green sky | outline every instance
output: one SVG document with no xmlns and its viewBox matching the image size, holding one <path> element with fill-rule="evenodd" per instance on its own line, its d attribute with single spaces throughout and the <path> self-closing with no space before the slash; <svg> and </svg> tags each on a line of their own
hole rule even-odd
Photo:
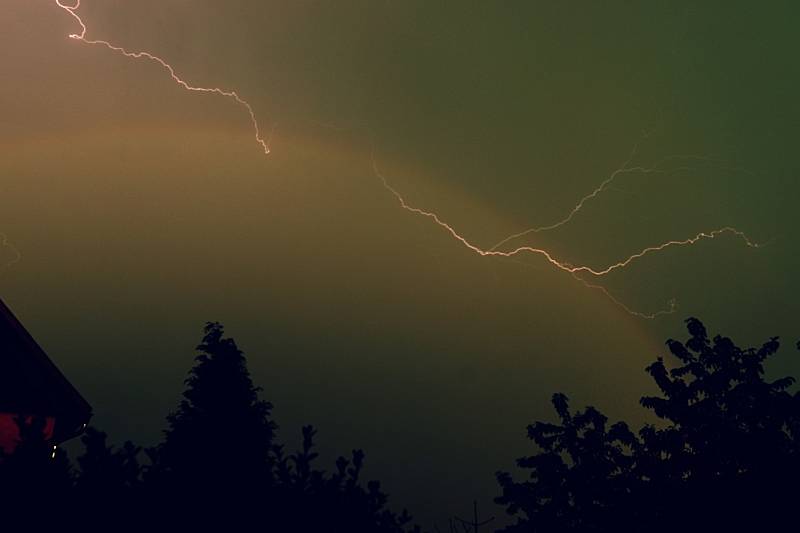
<svg viewBox="0 0 800 533">
<path fill-rule="evenodd" d="M 660 353 L 666 337 L 684 338 L 681 320 L 693 315 L 745 345 L 779 334 L 793 345 L 798 329 L 797 163 L 798 8 L 795 3 L 709 2 L 501 2 L 85 0 L 81 13 L 92 37 L 164 56 L 192 83 L 235 89 L 252 104 L 266 130 L 275 125 L 271 157 L 262 156 L 242 109 L 223 97 L 186 93 L 156 66 L 67 39 L 75 22 L 50 0 L 7 0 L 0 37 L 0 229 L 23 255 L 21 261 L 0 271 L 0 294 L 95 408 L 95 423 L 116 439 L 155 443 L 167 411 L 175 405 L 205 320 L 220 320 L 246 351 L 254 377 L 274 404 L 283 440 L 299 443 L 299 424 L 317 424 L 326 458 L 363 446 L 370 475 L 381 478 L 396 504 L 408 505 L 425 523 L 468 511 L 473 497 L 486 503 L 497 493 L 492 474 L 526 451 L 525 424 L 550 415 L 549 395 L 566 392 L 577 406 L 592 403 L 613 417 L 638 417 L 637 398 L 650 390 L 643 368 Z M 412 205 L 435 211 L 469 240 L 486 249 L 510 233 L 556 221 L 623 163 L 638 144 L 632 164 L 647 166 L 672 155 L 665 174 L 626 173 L 563 228 L 525 240 L 575 264 L 606 265 L 650 245 L 730 225 L 769 245 L 755 250 L 730 236 L 653 255 L 602 280 L 610 292 L 633 308 L 653 313 L 675 296 L 679 312 L 653 321 L 631 317 L 597 290 L 590 290 L 537 257 L 483 258 L 466 249 L 430 220 L 404 211 L 376 177 L 370 159 Z M 800 373 L 788 346 L 773 371 Z M 0 264 L 14 258 L 8 247 L 0 249 Z"/>
</svg>

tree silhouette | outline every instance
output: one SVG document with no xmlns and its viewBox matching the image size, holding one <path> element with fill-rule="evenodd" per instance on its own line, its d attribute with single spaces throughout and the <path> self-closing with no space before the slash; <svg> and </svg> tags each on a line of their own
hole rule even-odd
<svg viewBox="0 0 800 533">
<path fill-rule="evenodd" d="M 141 502 L 141 467 L 139 461 L 140 448 L 129 441 L 125 442 L 121 448 L 117 449 L 107 444 L 107 434 L 92 427 L 87 427 L 81 438 L 84 449 L 83 454 L 77 457 L 78 469 L 73 492 L 75 503 L 74 508 L 78 516 L 90 516 L 96 526 L 116 529 L 145 525 L 139 518 L 142 511 L 134 512 Z"/>
<path fill-rule="evenodd" d="M 648 481 L 647 490 L 639 495 L 649 495 L 646 508 L 661 528 L 678 527 L 674 510 L 679 509 L 701 529 L 753 527 L 759 529 L 787 520 L 791 507 L 786 506 L 788 493 L 783 482 L 796 477 L 798 471 L 800 396 L 787 392 L 795 378 L 785 377 L 771 381 L 765 379 L 764 362 L 779 350 L 778 337 L 771 338 L 759 348 L 741 349 L 728 338 L 720 336 L 709 339 L 706 329 L 699 320 L 692 318 L 686 321 L 690 337 L 685 343 L 667 340 L 668 349 L 679 364 L 670 370 L 661 357 L 647 368 L 662 396 L 643 397 L 640 403 L 665 423 L 661 426 L 647 425 L 640 431 L 642 447 L 637 456 L 639 475 Z M 655 497 L 658 493 L 669 495 L 669 499 Z"/>
<path fill-rule="evenodd" d="M 528 427 L 528 436 L 540 448 L 539 454 L 517 460 L 518 467 L 530 471 L 527 481 L 515 481 L 510 473 L 500 472 L 497 476 L 503 494 L 495 500 L 518 519 L 506 532 L 589 531 L 706 531 L 754 529 L 759 531 L 793 519 L 787 480 L 796 479 L 800 454 L 800 396 L 787 390 L 795 380 L 789 377 L 769 381 L 764 378 L 764 362 L 778 351 L 778 338 L 772 338 L 759 348 L 741 349 L 725 336 L 709 339 L 705 328 L 697 318 L 686 320 L 690 338 L 684 343 L 672 340 L 666 343 L 676 365 L 670 369 L 661 357 L 646 368 L 662 395 L 642 397 L 641 405 L 653 412 L 660 422 L 646 425 L 635 436 L 623 422 L 607 427 L 607 418 L 591 407 L 572 415 L 565 395 L 555 394 L 552 400 L 561 423 L 538 422 Z"/>
<path fill-rule="evenodd" d="M 607 418 L 593 407 L 571 415 L 566 395 L 554 394 L 552 401 L 561 423 L 536 422 L 528 427 L 528 436 L 542 450 L 539 454 L 518 459 L 517 466 L 531 471 L 529 481 L 516 483 L 509 473 L 498 473 L 498 480 L 504 493 L 495 502 L 506 506 L 510 514 L 524 513 L 525 517 L 514 526 L 508 527 L 507 531 L 582 531 L 605 530 L 611 516 L 615 515 L 631 489 L 633 459 L 629 450 L 636 444 L 636 437 L 623 422 L 608 427 Z"/>
<path fill-rule="evenodd" d="M 411 516 L 404 510 L 399 516 L 387 508 L 388 496 L 382 492 L 378 481 L 368 481 L 366 489 L 359 483 L 365 455 L 362 450 L 352 450 L 351 459 L 339 457 L 336 462 L 336 470 L 332 475 L 316 469 L 313 464 L 318 455 L 314 450 L 316 430 L 311 426 L 303 426 L 302 431 L 303 438 L 301 450 L 288 456 L 284 455 L 282 446 L 276 449 L 277 463 L 276 472 L 280 485 L 283 508 L 287 514 L 283 526 L 298 531 L 401 533 L 411 521 Z M 420 531 L 415 527 L 412 531 Z"/>
<path fill-rule="evenodd" d="M 643 532 L 772 530 L 794 521 L 795 482 L 800 474 L 800 393 L 790 392 L 793 378 L 766 379 L 765 364 L 780 348 L 776 337 L 757 348 L 741 349 L 726 337 L 709 337 L 701 321 L 688 319 L 689 338 L 686 342 L 666 341 L 670 358 L 659 358 L 646 368 L 659 392 L 639 401 L 655 420 L 634 433 L 624 421 L 612 424 L 594 406 L 573 412 L 564 393 L 551 397 L 558 421 L 531 423 L 527 431 L 538 452 L 517 460 L 517 465 L 529 475 L 521 481 L 502 471 L 496 475 L 503 494 L 496 499 L 516 520 L 507 532 Z M 399 533 L 418 531 L 407 512 L 393 513 L 378 481 L 362 482 L 365 453 L 357 448 L 347 457 L 339 457 L 332 473 L 318 468 L 314 426 L 303 426 L 300 449 L 290 454 L 277 440 L 271 404 L 259 398 L 259 390 L 251 381 L 243 354 L 218 323 L 208 323 L 178 409 L 169 415 L 163 443 L 147 451 L 151 464 L 139 464 L 140 448 L 127 441 L 119 450 L 108 445 L 105 433 L 89 427 L 83 436 L 84 453 L 78 457 L 78 470 L 74 472 L 65 454 L 45 438 L 45 418 L 18 415 L 19 441 L 12 454 L 0 454 L 0 501 L 26 524 L 18 529 L 82 525 L 83 530 L 164 528 L 279 531 Z M 475 514 L 471 521 L 450 522 L 451 530 L 459 523 L 465 531 L 485 525 Z"/>
<path fill-rule="evenodd" d="M 378 481 L 370 481 L 364 489 L 359 480 L 364 458 L 362 450 L 354 450 L 350 460 L 339 458 L 336 473 L 330 474 L 313 466 L 318 455 L 314 449 L 316 430 L 311 426 L 303 426 L 301 450 L 286 456 L 284 446 L 275 442 L 277 426 L 271 418 L 272 404 L 259 398 L 260 389 L 254 386 L 248 372 L 245 358 L 232 339 L 225 337 L 221 323 L 207 323 L 195 365 L 185 383 L 187 387 L 177 410 L 168 416 L 168 428 L 160 445 L 147 451 L 151 462 L 143 478 L 146 498 L 143 505 L 153 516 L 183 528 L 204 528 L 212 524 L 227 530 L 238 530 L 261 524 L 268 531 L 292 531 L 401 533 L 412 518 L 404 511 L 399 516 L 387 508 L 388 496 L 382 492 Z M 115 459 L 106 452 L 103 460 Z"/>
<path fill-rule="evenodd" d="M 249 492 L 271 481 L 272 462 L 270 453 L 276 425 L 270 418 L 272 404 L 258 398 L 259 389 L 254 386 L 247 369 L 245 357 L 232 339 L 224 337 L 223 325 L 215 322 L 206 324 L 204 338 L 197 348 L 200 353 L 195 359 L 196 363 L 185 382 L 187 386 L 177 411 L 170 414 L 164 441 L 150 456 L 155 460 L 152 474 L 164 484 L 193 493 L 211 491 L 240 496 L 239 492 Z"/>
<path fill-rule="evenodd" d="M 76 483 L 78 490 L 92 495 L 98 495 L 115 496 L 124 491 L 137 488 L 140 483 L 140 466 L 138 458 L 141 448 L 136 446 L 130 441 L 125 442 L 122 448 L 117 450 L 107 444 L 107 434 L 92 427 L 88 427 L 81 438 L 84 448 L 84 453 L 76 459 L 80 468 Z"/>
<path fill-rule="evenodd" d="M 284 445 L 275 442 L 277 426 L 271 418 L 272 404 L 259 398 L 260 389 L 252 383 L 244 356 L 219 323 L 208 323 L 178 408 L 167 417 L 168 427 L 160 444 L 145 451 L 150 463 L 143 466 L 139 460 L 142 449 L 127 441 L 118 450 L 108 444 L 105 432 L 88 427 L 81 438 L 84 450 L 77 460 L 79 469 L 74 473 L 65 453 L 46 440 L 44 417 L 17 416 L 20 438 L 12 454 L 0 456 L 0 509 L 14 509 L 14 515 L 4 514 L 4 526 L 19 516 L 22 530 L 38 530 L 42 527 L 129 530 L 163 529 L 236 531 L 254 529 L 279 532 L 379 533 L 420 532 L 418 527 L 408 528 L 412 517 L 404 510 L 398 515 L 388 508 L 388 497 L 378 481 L 361 482 L 365 453 L 359 449 L 353 450 L 349 458 L 339 457 L 332 474 L 316 467 L 315 428 L 303 426 L 301 449 L 287 456 Z"/>
</svg>

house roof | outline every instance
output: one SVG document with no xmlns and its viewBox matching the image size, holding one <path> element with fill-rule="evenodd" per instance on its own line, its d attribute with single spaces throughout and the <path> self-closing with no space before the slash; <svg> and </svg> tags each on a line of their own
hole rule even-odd
<svg viewBox="0 0 800 533">
<path fill-rule="evenodd" d="M 65 377 L 5 304 L 0 299 L 0 412 L 53 417 L 56 419 L 55 441 L 63 441 L 78 434 L 91 417 L 92 409 L 88 403 Z"/>
</svg>

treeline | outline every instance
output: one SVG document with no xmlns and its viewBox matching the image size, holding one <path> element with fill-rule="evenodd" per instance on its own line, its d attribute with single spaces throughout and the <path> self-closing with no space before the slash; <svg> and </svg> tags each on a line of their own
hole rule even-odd
<svg viewBox="0 0 800 533">
<path fill-rule="evenodd" d="M 564 393 L 552 396 L 557 420 L 536 422 L 527 427 L 534 454 L 518 459 L 516 473 L 498 472 L 500 494 L 494 501 L 505 508 L 513 523 L 502 530 L 508 533 L 616 532 L 631 533 L 770 531 L 797 524 L 795 485 L 800 474 L 800 393 L 792 392 L 793 378 L 766 379 L 764 363 L 778 351 L 780 341 L 773 337 L 760 347 L 743 349 L 724 336 L 710 338 L 701 321 L 689 318 L 687 341 L 667 340 L 669 359 L 659 358 L 645 369 L 657 385 L 658 395 L 642 397 L 641 406 L 652 413 L 654 422 L 633 431 L 627 422 L 612 423 L 593 406 L 573 412 Z M 162 443 L 145 451 L 128 441 L 118 450 L 107 445 L 105 433 L 89 428 L 81 438 L 85 449 L 75 465 L 41 438 L 43 421 L 21 422 L 21 442 L 14 454 L 0 459 L 0 504 L 6 524 L 19 519 L 40 526 L 111 530 L 193 530 L 301 532 L 419 532 L 406 511 L 393 512 L 378 481 L 362 482 L 363 451 L 354 450 L 350 457 L 340 457 L 329 471 L 317 467 L 313 427 L 304 427 L 298 451 L 290 451 L 277 442 L 271 404 L 263 400 L 250 378 L 244 356 L 218 323 L 209 323 L 179 407 L 170 415 Z M 463 521 L 450 521 L 450 531 L 478 532 Z"/>
<path fill-rule="evenodd" d="M 689 338 L 686 342 L 667 341 L 670 360 L 659 358 L 646 369 L 661 394 L 641 397 L 640 405 L 655 415 L 656 423 L 646 424 L 634 433 L 626 422 L 612 423 L 593 406 L 573 413 L 564 394 L 555 394 L 552 401 L 558 422 L 536 422 L 528 427 L 528 437 L 536 444 L 537 454 L 516 460 L 525 477 L 518 481 L 509 473 L 497 473 L 503 495 L 495 499 L 517 520 L 506 533 L 631 532 L 702 532 L 775 531 L 797 526 L 797 484 L 800 471 L 800 394 L 790 392 L 794 378 L 765 379 L 765 363 L 779 348 L 778 338 L 771 338 L 759 348 L 741 349 L 725 336 L 710 338 L 701 321 L 687 319 Z"/>
<path fill-rule="evenodd" d="M 220 323 L 208 323 L 178 409 L 167 417 L 168 426 L 161 444 L 144 450 L 128 441 L 119 450 L 108 445 L 105 434 L 89 427 L 81 438 L 84 448 L 74 467 L 61 449 L 54 448 L 42 438 L 43 420 L 20 421 L 20 443 L 14 453 L 0 459 L 0 505 L 6 524 L 20 520 L 29 526 L 85 529 L 159 531 L 167 527 L 180 531 L 216 529 L 221 531 L 330 532 L 397 533 L 420 530 L 410 526 L 411 518 L 405 510 L 398 514 L 387 507 L 388 498 L 377 481 L 361 481 L 364 451 L 354 449 L 349 457 L 340 457 L 330 471 L 317 467 L 313 426 L 303 427 L 298 451 L 291 451 L 277 442 L 271 404 L 259 398 L 260 389 L 252 384 L 244 356 L 231 338 L 225 338 Z"/>
</svg>

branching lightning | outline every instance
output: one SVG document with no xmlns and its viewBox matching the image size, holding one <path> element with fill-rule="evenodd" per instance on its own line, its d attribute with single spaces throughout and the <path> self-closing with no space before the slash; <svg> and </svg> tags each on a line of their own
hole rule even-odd
<svg viewBox="0 0 800 533">
<path fill-rule="evenodd" d="M 146 59 L 156 63 L 166 70 L 174 82 L 189 91 L 204 93 L 212 93 L 232 99 L 247 110 L 254 132 L 256 141 L 262 148 L 265 155 L 270 154 L 269 140 L 262 137 L 260 127 L 255 113 L 250 103 L 239 96 L 237 92 L 214 87 L 207 87 L 193 86 L 177 75 L 173 67 L 162 58 L 145 51 L 131 52 L 122 47 L 114 45 L 104 40 L 86 39 L 87 27 L 76 11 L 80 8 L 81 0 L 75 0 L 75 4 L 71 6 L 64 4 L 62 0 L 55 0 L 56 4 L 72 16 L 77 22 L 81 29 L 80 33 L 69 34 L 69 38 L 83 42 L 90 45 L 100 45 L 129 58 L 138 59 Z"/>
<path fill-rule="evenodd" d="M 10 251 L 12 256 L 9 260 L 5 261 L 2 265 L 3 268 L 8 268 L 16 264 L 21 261 L 22 255 L 20 251 L 14 244 L 10 242 L 5 233 L 0 233 L 0 249 L 6 249 Z"/>
<path fill-rule="evenodd" d="M 680 240 L 670 240 L 654 246 L 647 247 L 617 262 L 601 267 L 593 267 L 585 265 L 575 265 L 556 258 L 547 250 L 530 246 L 521 246 L 505 251 L 497 250 L 501 245 L 524 235 L 551 230 L 568 224 L 587 202 L 600 194 L 621 174 L 635 171 L 643 173 L 666 172 L 658 167 L 669 159 L 688 158 L 707 159 L 699 156 L 671 156 L 663 159 L 651 167 L 627 167 L 628 161 L 590 193 L 579 200 L 566 217 L 555 223 L 541 227 L 533 228 L 511 235 L 488 249 L 484 249 L 473 243 L 440 218 L 438 214 L 409 205 L 404 198 L 388 181 L 379 169 L 373 153 L 371 157 L 374 174 L 380 179 L 384 187 L 395 197 L 402 208 L 412 213 L 429 218 L 469 250 L 483 257 L 495 257 L 512 258 L 525 254 L 542 255 L 552 266 L 569 274 L 588 288 L 600 291 L 615 304 L 629 314 L 640 318 L 651 319 L 674 313 L 677 309 L 677 301 L 673 298 L 668 301 L 666 308 L 652 313 L 641 312 L 633 309 L 612 295 L 606 287 L 588 281 L 578 274 L 585 274 L 601 277 L 628 266 L 632 263 L 650 254 L 662 251 L 668 248 L 694 245 L 703 240 L 710 239 L 729 234 L 739 238 L 750 248 L 759 248 L 764 245 L 752 241 L 745 233 L 733 227 L 728 226 L 713 230 L 700 232 L 693 236 Z M 681 166 L 678 170 L 689 169 Z"/>
<path fill-rule="evenodd" d="M 384 187 L 397 201 L 402 209 L 419 216 L 428 218 L 468 249 L 482 257 L 516 258 L 525 254 L 541 256 L 555 268 L 569 274 L 588 288 L 600 291 L 613 302 L 631 315 L 650 319 L 676 311 L 675 299 L 668 301 L 668 308 L 654 313 L 644 313 L 632 309 L 616 298 L 603 286 L 586 280 L 583 276 L 602 277 L 624 268 L 644 257 L 673 247 L 689 246 L 725 235 L 730 235 L 741 239 L 748 247 L 757 248 L 762 246 L 754 242 L 743 232 L 731 226 L 700 232 L 687 238 L 672 240 L 644 248 L 616 262 L 603 266 L 574 265 L 558 258 L 545 249 L 527 245 L 502 250 L 501 247 L 519 238 L 532 234 L 553 230 L 570 223 L 587 204 L 609 188 L 619 176 L 630 173 L 653 174 L 669 174 L 690 168 L 685 166 L 667 170 L 663 165 L 670 160 L 714 160 L 706 157 L 692 156 L 669 156 L 648 167 L 631 165 L 638 148 L 637 144 L 626 161 L 595 188 L 579 200 L 564 218 L 545 226 L 531 228 L 508 236 L 487 249 L 474 244 L 444 220 L 435 212 L 422 209 L 409 204 L 402 195 L 379 170 L 373 150 L 371 156 L 372 170 Z M 145 51 L 133 52 L 104 40 L 88 39 L 86 25 L 76 11 L 80 8 L 80 0 L 76 0 L 74 5 L 67 5 L 61 0 L 55 0 L 56 5 L 67 12 L 79 25 L 80 33 L 69 34 L 69 38 L 91 45 L 99 45 L 132 59 L 146 59 L 156 63 L 166 70 L 174 82 L 189 91 L 215 94 L 229 98 L 246 109 L 250 117 L 256 140 L 266 156 L 270 153 L 269 140 L 263 139 L 256 115 L 250 103 L 240 97 L 237 92 L 214 87 L 193 86 L 177 75 L 173 67 L 161 57 Z M 5 237 L 0 234 L 0 245 L 7 245 Z"/>
<path fill-rule="evenodd" d="M 692 155 L 674 155 L 665 157 L 649 167 L 641 166 L 629 166 L 637 148 L 634 148 L 634 154 L 604 180 L 593 190 L 580 199 L 564 218 L 545 226 L 533 227 L 508 236 L 494 245 L 490 250 L 495 250 L 509 242 L 528 235 L 554 230 L 566 225 L 571 222 L 587 203 L 596 198 L 605 191 L 610 189 L 611 184 L 621 175 L 634 173 L 645 174 L 661 174 L 668 175 L 693 169 L 688 166 L 681 166 L 667 170 L 662 166 L 669 161 L 676 160 L 697 160 L 710 161 L 709 157 Z"/>
<path fill-rule="evenodd" d="M 631 308 L 623 302 L 610 293 L 608 289 L 601 285 L 591 283 L 582 278 L 573 274 L 574 278 L 588 288 L 600 291 L 610 300 L 630 315 L 637 317 L 651 320 L 663 316 L 674 314 L 677 310 L 677 299 L 671 298 L 667 303 L 667 307 L 652 313 L 648 313 L 636 310 Z"/>
<path fill-rule="evenodd" d="M 594 267 L 583 265 L 577 266 L 557 259 L 547 250 L 530 246 L 520 246 L 509 251 L 496 250 L 496 246 L 490 249 L 484 249 L 474 244 L 455 230 L 452 226 L 445 222 L 434 212 L 425 210 L 409 205 L 401 194 L 389 184 L 388 180 L 381 174 L 373 157 L 372 163 L 374 172 L 382 182 L 385 188 L 393 194 L 403 209 L 431 219 L 469 249 L 481 256 L 513 257 L 521 254 L 528 253 L 542 256 L 555 267 L 568 273 L 573 274 L 587 273 L 598 277 L 607 275 L 614 271 L 625 267 L 649 254 L 667 249 L 671 247 L 693 245 L 705 239 L 713 239 L 724 234 L 731 234 L 740 238 L 750 247 L 757 248 L 761 245 L 752 241 L 745 233 L 729 226 L 709 231 L 700 232 L 693 236 L 682 240 L 670 240 L 655 246 L 646 247 L 622 260 L 603 267 Z"/>
</svg>

